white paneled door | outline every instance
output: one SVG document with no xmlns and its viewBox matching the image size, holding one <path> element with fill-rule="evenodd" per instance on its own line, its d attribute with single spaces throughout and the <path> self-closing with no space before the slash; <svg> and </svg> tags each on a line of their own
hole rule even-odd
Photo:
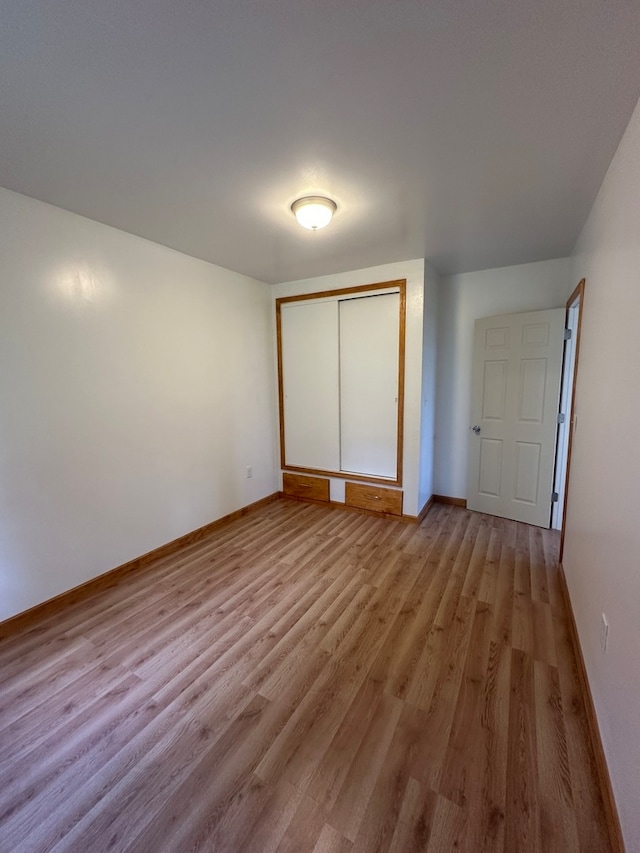
<svg viewBox="0 0 640 853">
<path fill-rule="evenodd" d="M 477 319 L 475 327 L 467 505 L 471 509 L 544 527 L 550 524 L 558 408 L 562 362 L 565 310 L 557 309 Z"/>
</svg>

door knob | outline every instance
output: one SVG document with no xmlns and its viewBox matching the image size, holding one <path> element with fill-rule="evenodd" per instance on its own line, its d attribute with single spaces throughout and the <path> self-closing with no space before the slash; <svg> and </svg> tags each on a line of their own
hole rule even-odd
<svg viewBox="0 0 640 853">
<path fill-rule="evenodd" d="M 477 435 L 481 432 L 481 428 L 479 424 L 478 426 L 477 424 L 472 427 L 473 432 Z"/>
</svg>

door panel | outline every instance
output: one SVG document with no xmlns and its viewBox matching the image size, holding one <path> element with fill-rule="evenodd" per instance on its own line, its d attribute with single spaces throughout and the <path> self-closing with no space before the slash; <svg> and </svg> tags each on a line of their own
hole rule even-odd
<svg viewBox="0 0 640 853">
<path fill-rule="evenodd" d="M 548 323 L 531 323 L 523 326 L 522 331 L 522 342 L 524 346 L 541 346 L 546 347 L 549 343 L 549 332 L 550 328 Z"/>
<path fill-rule="evenodd" d="M 399 348 L 399 293 L 390 293 L 344 300 L 339 303 L 340 351 L 340 471 L 372 475 L 394 479 L 397 471 L 397 415 Z"/>
<path fill-rule="evenodd" d="M 506 347 L 509 343 L 509 331 L 508 327 L 491 327 L 486 329 L 485 334 L 486 348 L 489 349 Z"/>
<path fill-rule="evenodd" d="M 478 492 L 484 496 L 495 497 L 500 497 L 501 481 L 502 456 L 503 442 L 495 439 L 490 439 L 482 438 L 480 448 L 480 460 L 478 484 Z"/>
<path fill-rule="evenodd" d="M 549 527 L 558 404 L 563 343 L 564 309 L 548 310 L 480 319 L 475 327 L 471 425 L 479 426 L 479 432 L 470 432 L 468 508 L 545 527 Z"/>
<path fill-rule="evenodd" d="M 285 465 L 326 470 L 339 470 L 340 449 L 339 420 L 338 302 L 293 302 L 282 306 L 281 313 L 285 440 L 286 454 Z"/>
<path fill-rule="evenodd" d="M 537 501 L 540 471 L 541 445 L 536 443 L 526 442 L 516 442 L 516 477 L 514 491 L 514 500 L 534 505 Z"/>
<path fill-rule="evenodd" d="M 482 415 L 483 419 L 504 420 L 505 412 L 507 381 L 507 373 L 508 363 L 504 360 L 499 361 L 489 361 L 485 362 L 483 391 L 482 398 L 483 410 Z"/>
<path fill-rule="evenodd" d="M 546 383 L 547 359 L 523 359 L 520 363 L 520 370 L 518 394 L 518 417 L 520 421 L 535 423 L 542 423 L 544 418 L 544 406 Z"/>
</svg>

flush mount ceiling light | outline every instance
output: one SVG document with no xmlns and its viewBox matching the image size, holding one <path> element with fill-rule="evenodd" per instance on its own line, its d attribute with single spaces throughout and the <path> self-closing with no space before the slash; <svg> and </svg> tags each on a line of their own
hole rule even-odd
<svg viewBox="0 0 640 853">
<path fill-rule="evenodd" d="M 305 228 L 312 230 L 317 230 L 328 225 L 337 209 L 337 205 L 331 200 L 327 198 L 319 196 L 310 196 L 298 199 L 291 204 L 291 209 L 300 225 Z"/>
</svg>

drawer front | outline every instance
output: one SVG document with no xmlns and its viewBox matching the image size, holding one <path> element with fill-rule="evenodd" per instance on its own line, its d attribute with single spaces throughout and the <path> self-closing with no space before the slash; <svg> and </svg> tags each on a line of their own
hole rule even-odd
<svg viewBox="0 0 640 853">
<path fill-rule="evenodd" d="M 283 473 L 283 490 L 284 494 L 297 497 L 306 498 L 329 502 L 329 479 L 310 477 L 287 473 Z"/>
<path fill-rule="evenodd" d="M 345 503 L 350 506 L 378 511 L 395 515 L 402 515 L 402 507 L 403 495 L 402 491 L 390 489 L 373 485 L 366 485 L 347 482 L 345 490 Z"/>
</svg>

